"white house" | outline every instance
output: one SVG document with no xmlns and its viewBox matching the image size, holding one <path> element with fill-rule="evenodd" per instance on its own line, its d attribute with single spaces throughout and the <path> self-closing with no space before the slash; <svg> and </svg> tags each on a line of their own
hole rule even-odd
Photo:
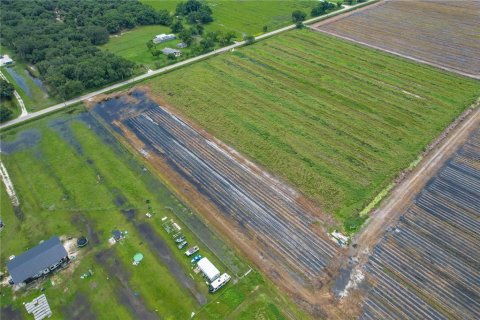
<svg viewBox="0 0 480 320">
<path fill-rule="evenodd" d="M 153 43 L 157 44 L 172 40 L 176 39 L 176 36 L 173 34 L 159 34 L 154 37 L 152 41 L 153 41 Z"/>
</svg>

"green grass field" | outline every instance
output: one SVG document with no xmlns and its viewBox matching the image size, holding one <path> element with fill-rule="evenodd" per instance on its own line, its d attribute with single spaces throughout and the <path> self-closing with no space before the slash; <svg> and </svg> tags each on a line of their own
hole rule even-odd
<svg viewBox="0 0 480 320">
<path fill-rule="evenodd" d="M 363 221 L 357 217 L 358 212 L 398 175 L 401 170 L 407 167 L 442 130 L 480 95 L 480 83 L 438 70 L 307 30 L 295 30 L 252 45 L 146 81 L 152 91 L 185 116 L 197 122 L 218 138 L 233 146 L 272 172 L 279 175 L 316 201 L 324 211 L 333 214 L 351 233 Z"/>
<path fill-rule="evenodd" d="M 318 1 L 310 0 L 279 0 L 281 1 L 267 0 L 252 1 L 246 0 L 208 0 L 207 2 L 212 9 L 214 21 L 206 26 L 206 31 L 220 30 L 233 31 L 237 33 L 240 38 L 243 33 L 251 35 L 255 35 L 263 33 L 263 27 L 266 25 L 269 31 L 291 24 L 291 15 L 294 10 L 301 10 L 309 15 L 311 10 Z M 175 12 L 176 4 L 181 1 L 142 0 L 142 2 L 148 4 L 157 9 L 166 9 L 171 12 Z"/>
<path fill-rule="evenodd" d="M 82 108 L 77 107 L 73 113 L 60 113 L 2 133 L 2 160 L 8 171 L 20 200 L 20 210 L 13 210 L 3 184 L 0 193 L 1 217 L 6 226 L 0 233 L 1 246 L 0 261 L 2 272 L 9 255 L 17 255 L 54 235 L 69 237 L 87 236 L 90 240 L 87 247 L 80 249 L 75 260 L 68 267 L 43 281 L 14 293 L 9 286 L 1 289 L 0 302 L 2 317 L 15 318 L 6 308 L 11 307 L 25 319 L 29 319 L 22 304 L 41 294 L 43 288 L 53 312 L 53 319 L 85 319 L 92 313 L 99 319 L 123 319 L 142 318 L 128 306 L 134 301 L 149 312 L 158 314 L 164 319 L 188 319 L 194 311 L 199 319 L 222 318 L 239 311 L 261 317 L 275 311 L 282 315 L 285 305 L 295 314 L 300 312 L 255 271 L 244 278 L 233 281 L 215 295 L 209 294 L 201 276 L 194 274 L 189 258 L 185 257 L 162 227 L 164 216 L 174 219 L 191 245 L 198 244 L 202 255 L 210 258 L 220 270 L 234 274 L 229 269 L 232 262 L 242 275 L 249 266 L 228 247 L 212 253 L 192 230 L 182 223 L 181 216 L 194 214 L 165 187 L 155 174 L 128 150 L 121 145 L 92 118 L 86 115 Z M 202 307 L 186 287 L 182 285 L 169 268 L 169 261 L 156 252 L 158 246 L 152 246 L 140 225 L 149 225 L 155 237 L 166 244 L 173 253 L 172 257 L 180 267 L 174 271 L 193 279 L 195 290 L 206 297 L 209 303 Z M 127 238 L 111 247 L 107 242 L 114 228 L 129 232 Z M 139 266 L 132 266 L 132 256 L 141 251 L 145 257 Z M 90 269 L 95 274 L 85 280 L 79 277 Z M 232 254 L 235 258 L 229 262 L 229 267 L 223 264 Z M 128 218 L 127 210 L 135 210 L 133 217 Z M 150 219 L 145 216 L 146 211 L 154 215 Z M 121 292 L 130 297 L 127 302 Z"/>
<path fill-rule="evenodd" d="M 214 31 L 235 31 L 239 40 L 243 34 L 258 34 L 263 33 L 263 26 L 267 26 L 269 31 L 291 24 L 291 12 L 299 8 L 309 14 L 316 1 L 302 1 L 293 0 L 289 1 L 208 1 L 213 11 L 214 22 L 205 26 L 205 32 Z M 154 57 L 147 48 L 146 43 L 157 34 L 164 33 L 170 33 L 170 28 L 162 26 L 142 26 L 116 36 L 111 37 L 108 42 L 100 48 L 111 52 L 143 66 L 142 73 L 147 69 L 157 69 L 172 62 L 164 55 Z M 176 5 L 179 1 L 148 1 L 142 1 L 158 9 L 166 9 L 174 13 Z M 159 48 L 168 47 L 174 48 L 181 40 L 174 40 L 158 45 Z M 183 57 L 175 59 L 177 62 L 188 57 L 189 49 L 182 49 Z"/>
<path fill-rule="evenodd" d="M 154 57 L 148 49 L 146 43 L 154 37 L 155 35 L 163 33 L 170 33 L 170 28 L 163 26 L 141 26 L 117 36 L 110 37 L 109 42 L 99 48 L 105 50 L 141 65 L 147 68 L 155 69 L 168 64 L 171 63 L 165 55 L 161 54 L 157 57 Z M 166 47 L 176 48 L 176 44 L 182 41 L 177 39 L 157 45 L 159 49 Z M 188 49 L 182 49 L 184 54 L 188 54 Z M 146 70 L 142 70 L 144 73 Z"/>
</svg>

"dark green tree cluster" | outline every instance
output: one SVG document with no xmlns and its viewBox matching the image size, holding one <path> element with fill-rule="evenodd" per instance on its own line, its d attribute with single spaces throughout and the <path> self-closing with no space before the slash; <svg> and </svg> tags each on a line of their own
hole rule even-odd
<svg viewBox="0 0 480 320">
<path fill-rule="evenodd" d="M 296 10 L 292 12 L 292 21 L 295 23 L 300 23 L 306 19 L 307 14 L 304 12 L 300 10 Z"/>
<path fill-rule="evenodd" d="M 1 79 L 0 80 L 0 98 L 3 99 L 12 99 L 14 95 L 14 88 L 12 84 L 5 80 Z"/>
<path fill-rule="evenodd" d="M 333 3 L 325 1 L 321 1 L 317 3 L 317 4 L 311 11 L 311 15 L 312 17 L 316 17 L 322 15 L 331 10 L 332 10 L 337 7 L 337 5 Z"/>
<path fill-rule="evenodd" d="M 94 88 L 130 77 L 133 73 L 134 64 L 111 53 L 101 51 L 95 46 L 107 42 L 110 34 L 139 25 L 165 23 L 171 22 L 171 18 L 167 11 L 167 18 L 162 12 L 158 12 L 138 1 L 122 0 L 2 0 L 2 9 L 0 13 L 0 33 L 2 45 L 13 49 L 19 58 L 37 66 L 42 80 L 52 88 L 53 94 L 57 94 L 65 99 L 78 95 L 86 89 Z"/>
<path fill-rule="evenodd" d="M 182 23 L 182 21 L 186 21 L 191 26 L 190 28 L 193 34 L 197 34 L 199 35 L 203 34 L 203 25 L 213 21 L 212 14 L 212 10 L 205 2 L 196 0 L 190 0 L 178 3 L 175 14 L 176 18 L 171 25 L 171 29 L 173 33 L 179 33 L 186 29 Z"/>
<path fill-rule="evenodd" d="M 5 99 L 6 100 L 10 100 L 13 98 L 14 94 L 14 89 L 13 85 L 5 80 L 1 79 L 0 80 L 0 102 Z M 3 122 L 8 120 L 11 119 L 11 118 L 13 114 L 11 110 L 6 107 L 2 105 L 0 105 L 0 122 Z"/>
<path fill-rule="evenodd" d="M 211 8 L 203 1 L 191 0 L 186 1 L 178 3 L 176 10 L 176 16 L 184 17 L 189 24 L 206 24 L 213 21 Z"/>
</svg>

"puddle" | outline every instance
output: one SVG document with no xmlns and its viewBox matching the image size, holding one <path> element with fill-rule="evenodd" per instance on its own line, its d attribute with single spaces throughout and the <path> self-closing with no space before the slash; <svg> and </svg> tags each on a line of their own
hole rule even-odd
<svg viewBox="0 0 480 320">
<path fill-rule="evenodd" d="M 84 319 L 95 320 L 98 318 L 92 310 L 90 303 L 85 295 L 77 292 L 73 301 L 67 305 L 62 308 L 63 313 L 68 319 L 73 320 L 82 320 Z"/>
<path fill-rule="evenodd" d="M 23 317 L 21 311 L 17 309 L 13 309 L 12 306 L 8 306 L 6 307 L 2 307 L 0 310 L 1 319 L 16 320 L 23 320 Z"/>
<path fill-rule="evenodd" d="M 70 126 L 71 121 L 74 120 L 74 117 L 61 117 L 63 118 L 56 119 L 50 122 L 49 123 L 49 127 L 55 130 L 61 137 L 65 141 L 80 155 L 84 155 L 83 149 L 80 143 L 75 136 Z"/>
<path fill-rule="evenodd" d="M 159 316 L 147 309 L 142 298 L 136 295 L 134 291 L 129 287 L 128 282 L 130 277 L 129 272 L 125 268 L 121 261 L 118 260 L 113 250 L 107 250 L 102 251 L 96 255 L 97 262 L 105 268 L 111 280 L 116 280 L 117 284 L 115 291 L 118 301 L 130 311 L 134 319 L 150 320 L 159 319 Z"/>
<path fill-rule="evenodd" d="M 34 82 L 36 86 L 40 88 L 46 95 L 48 95 L 48 91 L 42 80 L 38 78 L 33 76 L 28 70 L 24 69 L 25 74 Z"/>
<path fill-rule="evenodd" d="M 39 142 L 41 138 L 41 135 L 39 131 L 35 129 L 28 129 L 20 132 L 15 135 L 15 139 L 12 141 L 8 141 L 0 140 L 0 147 L 1 153 L 8 155 L 25 149 L 29 149 L 35 147 Z"/>
<path fill-rule="evenodd" d="M 27 84 L 26 80 L 22 75 L 18 73 L 12 68 L 6 68 L 6 70 L 12 77 L 20 88 L 30 97 L 32 97 L 32 95 L 30 90 Z"/>
</svg>

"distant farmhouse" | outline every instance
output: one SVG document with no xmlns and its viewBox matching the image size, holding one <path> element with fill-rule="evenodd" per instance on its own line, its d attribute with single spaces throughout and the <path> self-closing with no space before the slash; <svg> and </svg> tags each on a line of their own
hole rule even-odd
<svg viewBox="0 0 480 320">
<path fill-rule="evenodd" d="M 176 39 L 176 36 L 173 34 L 159 34 L 154 37 L 152 41 L 153 41 L 153 43 L 157 44 L 172 40 Z"/>
<path fill-rule="evenodd" d="M 57 236 L 55 236 L 7 262 L 7 268 L 14 284 L 27 283 L 40 277 L 48 274 L 69 261 L 68 253 Z"/>
<path fill-rule="evenodd" d="M 13 64 L 13 60 L 7 55 L 0 55 L 0 66 L 9 65 Z"/>
<path fill-rule="evenodd" d="M 181 52 L 180 50 L 169 48 L 164 48 L 163 50 L 162 48 L 162 53 L 166 55 L 170 55 L 172 54 L 176 57 L 180 57 L 182 53 Z"/>
</svg>

